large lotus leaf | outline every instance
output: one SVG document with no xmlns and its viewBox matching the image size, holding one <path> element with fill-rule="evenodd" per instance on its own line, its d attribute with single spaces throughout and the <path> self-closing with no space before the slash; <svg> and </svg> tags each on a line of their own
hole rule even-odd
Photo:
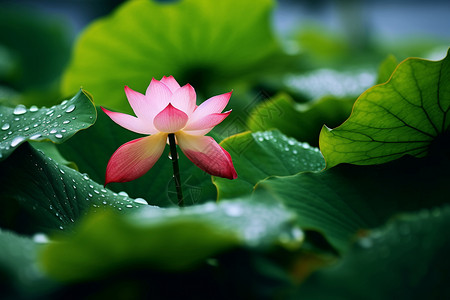
<svg viewBox="0 0 450 300">
<path fill-rule="evenodd" d="M 254 108 L 249 115 L 247 122 L 248 128 L 253 131 L 263 131 L 269 129 L 275 128 L 287 135 L 295 138 L 300 141 L 307 142 L 313 145 L 318 145 L 318 137 L 321 129 L 324 123 L 337 126 L 345 120 L 350 113 L 354 102 L 354 98 L 338 98 L 331 96 L 327 96 L 311 102 L 305 103 L 297 103 L 288 94 L 279 94 L 271 99 L 263 102 Z"/>
<path fill-rule="evenodd" d="M 448 255 L 450 248 L 450 241 L 448 230 L 450 223 L 450 208 L 448 205 L 443 207 L 436 207 L 432 209 L 402 215 L 381 228 L 361 234 L 350 250 L 336 266 L 319 271 L 303 284 L 294 299 L 343 299 L 347 300 L 358 299 L 448 299 L 450 295 L 450 289 L 447 283 L 447 279 L 450 275 L 450 262 Z"/>
<path fill-rule="evenodd" d="M 42 239 L 43 235 L 36 235 L 34 239 L 18 235 L 12 232 L 0 229 L 0 287 L 2 299 L 30 299 L 33 297 L 37 298 L 37 294 L 41 296 L 52 289 L 54 283 L 47 279 L 40 269 L 37 264 L 37 253 L 41 246 L 39 239 Z"/>
<path fill-rule="evenodd" d="M 211 203 L 183 208 L 162 208 L 143 207 L 138 213 L 119 216 L 106 213 L 90 215 L 77 229 L 74 235 L 57 237 L 57 243 L 50 243 L 42 254 L 43 265 L 48 274 L 57 279 L 70 281 L 97 278 L 114 273 L 124 272 L 128 269 L 137 267 L 141 270 L 181 271 L 190 269 L 212 256 L 237 246 L 262 249 L 275 245 L 285 246 L 290 249 L 299 247 L 303 240 L 303 233 L 294 222 L 295 215 L 279 203 L 262 201 L 254 202 L 248 200 L 225 201 L 219 204 Z"/>
<path fill-rule="evenodd" d="M 67 160 L 75 162 L 80 172 L 89 174 L 90 178 L 95 181 L 101 183 L 105 182 L 105 172 L 108 160 L 111 156 L 122 144 L 143 136 L 127 130 L 116 124 L 100 110 L 97 121 L 92 127 L 79 133 L 63 144 L 57 145 L 61 153 Z M 161 206 L 173 206 L 177 204 L 177 198 L 174 185 L 172 164 L 168 156 L 170 147 L 166 147 L 165 151 L 152 169 L 145 175 L 133 181 L 124 183 L 112 183 L 107 186 L 117 192 L 126 192 L 131 198 L 145 198 L 149 204 Z M 186 205 L 190 205 L 216 199 L 216 189 L 211 180 L 211 176 L 197 167 L 179 150 L 179 161 L 184 200 Z"/>
<path fill-rule="evenodd" d="M 71 227 L 75 221 L 86 214 L 89 210 L 100 211 L 108 207 L 114 207 L 116 211 L 121 212 L 134 210 L 142 204 L 135 202 L 125 195 L 116 194 L 93 181 L 85 174 L 80 173 L 66 166 L 59 164 L 32 147 L 27 142 L 19 147 L 8 159 L 0 163 L 0 181 L 2 185 L 0 192 L 3 207 L 8 206 L 7 201 L 16 200 L 24 211 L 34 218 L 31 231 L 48 230 L 64 230 Z"/>
<path fill-rule="evenodd" d="M 95 95 L 99 105 L 105 105 L 116 110 L 125 110 L 129 108 L 124 101 L 123 86 L 127 85 L 136 90 L 144 92 L 152 77 L 159 79 L 164 75 L 173 75 L 182 85 L 188 82 L 200 90 L 215 81 L 223 85 L 225 80 L 236 80 L 236 76 L 243 76 L 247 73 L 253 72 L 260 66 L 271 66 L 264 60 L 276 52 L 279 47 L 271 32 L 269 14 L 273 4 L 273 0 L 256 0 L 252 1 L 232 0 L 184 0 L 171 3 L 160 3 L 155 1 L 140 0 L 127 2 L 111 15 L 91 24 L 81 36 L 75 48 L 73 59 L 63 78 L 62 89 L 65 94 L 81 85 L 85 86 Z"/>
<path fill-rule="evenodd" d="M 340 126 L 332 130 L 326 127 L 322 129 L 320 136 L 320 147 L 327 163 L 327 167 L 331 167 L 341 163 L 349 163 L 363 165 L 384 163 L 398 158 L 407 154 L 418 157 L 427 155 L 435 142 L 440 144 L 447 139 L 450 122 L 448 115 L 450 108 L 450 58 L 448 54 L 445 59 L 438 61 L 429 61 L 415 58 L 407 59 L 399 65 L 388 82 L 384 84 L 375 86 L 362 94 L 355 103 L 351 117 Z"/>
<path fill-rule="evenodd" d="M 325 167 L 323 157 L 318 149 L 310 146 L 306 143 L 301 143 L 292 138 L 287 137 L 278 131 L 255 132 L 254 133 L 248 132 L 232 136 L 224 140 L 220 145 L 227 148 L 233 160 L 234 165 L 238 175 L 237 179 L 231 181 L 223 178 L 214 177 L 214 183 L 217 187 L 218 191 L 218 199 L 224 199 L 251 194 L 255 185 L 261 180 L 271 176 L 282 176 L 293 175 L 299 172 L 306 171 L 319 171 Z"/>
<path fill-rule="evenodd" d="M 450 163 L 448 160 L 437 160 L 433 157 L 421 158 L 406 157 L 392 162 L 377 166 L 370 166 L 340 165 L 318 173 L 310 172 L 304 172 L 293 176 L 273 177 L 259 183 L 256 188 L 255 198 L 261 197 L 260 193 L 268 193 L 295 211 L 298 215 L 299 225 L 304 229 L 311 229 L 322 233 L 334 247 L 341 251 L 345 251 L 354 235 L 360 230 L 381 226 L 388 218 L 400 212 L 417 210 L 450 202 L 448 186 L 450 178 L 447 171 Z"/>
<path fill-rule="evenodd" d="M 14 108 L 0 106 L 0 161 L 5 159 L 21 144 L 26 141 L 44 141 L 49 140 L 55 143 L 61 143 L 67 140 L 77 132 L 90 126 L 96 121 L 96 110 L 89 95 L 81 89 L 74 97 L 50 108 L 38 108 L 34 106 L 27 108 L 23 105 L 19 105 Z"/>
</svg>

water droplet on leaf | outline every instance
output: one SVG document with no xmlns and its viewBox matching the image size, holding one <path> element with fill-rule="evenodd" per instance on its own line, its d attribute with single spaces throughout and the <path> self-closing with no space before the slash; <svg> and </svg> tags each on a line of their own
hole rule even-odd
<svg viewBox="0 0 450 300">
<path fill-rule="evenodd" d="M 42 135 L 40 133 L 36 133 L 38 134 L 35 134 L 29 137 L 30 140 L 35 140 L 41 137 Z"/>
<path fill-rule="evenodd" d="M 21 136 L 17 136 L 19 137 L 15 137 L 11 142 L 11 147 L 15 147 L 20 143 L 25 140 L 25 138 Z"/>
<path fill-rule="evenodd" d="M 75 107 L 74 103 L 73 105 L 72 103 L 65 111 L 66 113 L 70 113 L 70 112 L 74 111 Z"/>
<path fill-rule="evenodd" d="M 148 205 L 148 203 L 145 199 L 141 198 L 137 198 L 133 201 L 136 203 Z M 119 194 L 120 196 L 120 193 Z"/>
<path fill-rule="evenodd" d="M 16 106 L 13 112 L 14 115 L 21 115 L 26 113 L 27 111 L 25 106 L 23 105 L 19 105 L 17 106 Z"/>
</svg>

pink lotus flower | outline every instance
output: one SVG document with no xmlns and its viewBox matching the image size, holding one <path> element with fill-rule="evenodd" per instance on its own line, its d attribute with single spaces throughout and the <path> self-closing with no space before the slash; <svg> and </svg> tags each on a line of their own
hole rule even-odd
<svg viewBox="0 0 450 300">
<path fill-rule="evenodd" d="M 231 96 L 231 92 L 215 96 L 205 101 L 200 105 L 196 106 L 196 94 L 194 88 L 188 84 L 181 87 L 172 76 L 164 77 L 159 81 L 153 78 L 144 95 L 125 86 L 125 93 L 132 108 L 137 117 L 121 113 L 110 111 L 102 107 L 103 111 L 117 124 L 131 131 L 149 136 L 133 140 L 122 145 L 114 153 L 107 164 L 105 185 L 111 182 L 127 182 L 140 177 L 150 170 L 163 153 L 169 134 L 174 133 L 178 145 L 185 155 L 197 166 L 211 175 L 233 179 L 238 178 L 230 156 L 212 137 L 204 136 L 230 114 L 231 110 L 221 114 Z"/>
</svg>

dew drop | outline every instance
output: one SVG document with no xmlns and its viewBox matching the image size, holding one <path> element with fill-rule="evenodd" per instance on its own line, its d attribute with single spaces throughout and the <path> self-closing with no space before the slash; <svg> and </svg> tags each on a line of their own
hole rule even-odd
<svg viewBox="0 0 450 300">
<path fill-rule="evenodd" d="M 59 227 L 62 231 L 64 228 L 63 226 L 59 226 Z"/>
<path fill-rule="evenodd" d="M 134 206 L 130 205 L 126 205 L 127 208 L 132 208 Z"/>
<path fill-rule="evenodd" d="M 136 203 L 147 205 L 148 205 L 148 203 L 145 199 L 141 198 L 137 198 L 133 201 Z"/>
<path fill-rule="evenodd" d="M 38 134 L 35 134 L 29 137 L 30 140 L 35 140 L 41 137 L 42 135 L 40 133 L 36 133 Z"/>
<path fill-rule="evenodd" d="M 70 120 L 67 120 L 63 121 L 63 124 L 67 124 L 70 123 Z"/>
<path fill-rule="evenodd" d="M 31 111 L 29 112 L 34 112 L 38 111 L 38 107 L 34 105 L 32 106 L 31 106 L 29 110 Z"/>
<path fill-rule="evenodd" d="M 58 170 L 63 174 L 65 174 L 65 172 L 61 169 Z"/>
<path fill-rule="evenodd" d="M 55 129 L 53 129 L 48 133 L 53 134 L 57 132 L 57 130 Z"/>
<path fill-rule="evenodd" d="M 66 113 L 70 113 L 70 112 L 74 111 L 75 107 L 75 105 L 71 104 L 65 111 Z"/>
<path fill-rule="evenodd" d="M 60 139 L 61 138 L 63 137 L 62 134 L 58 134 L 60 133 L 56 134 L 55 133 L 55 137 Z"/>
<path fill-rule="evenodd" d="M 21 136 L 17 136 L 19 137 L 16 137 L 12 140 L 10 145 L 12 146 L 10 147 L 15 147 L 20 143 L 25 140 L 25 138 Z"/>
<path fill-rule="evenodd" d="M 48 243 L 49 241 L 48 236 L 43 233 L 37 233 L 33 235 L 33 238 L 32 238 L 35 243 Z"/>
<path fill-rule="evenodd" d="M 25 106 L 23 105 L 19 105 L 17 106 L 16 106 L 13 112 L 14 115 L 21 115 L 26 113 L 27 111 Z"/>
</svg>

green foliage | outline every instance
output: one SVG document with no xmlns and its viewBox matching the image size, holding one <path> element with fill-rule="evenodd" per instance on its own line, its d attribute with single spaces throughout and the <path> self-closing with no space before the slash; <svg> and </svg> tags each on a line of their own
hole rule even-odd
<svg viewBox="0 0 450 300">
<path fill-rule="evenodd" d="M 446 280 L 449 275 L 450 266 L 447 257 L 450 246 L 450 242 L 447 236 L 441 234 L 447 230 L 450 223 L 450 210 L 448 205 L 402 215 L 378 229 L 366 232 L 363 236 L 359 237 L 350 250 L 344 257 L 341 262 L 329 269 L 318 272 L 311 277 L 302 287 L 297 295 L 305 298 L 336 299 L 380 299 L 395 298 L 400 299 L 449 298 L 450 292 Z"/>
<path fill-rule="evenodd" d="M 378 164 L 394 160 L 407 154 L 422 158 L 429 152 L 432 142 L 442 137 L 447 140 L 450 120 L 447 116 L 450 106 L 450 87 L 447 83 L 450 79 L 450 57 L 448 56 L 441 61 L 435 62 L 418 59 L 409 59 L 400 64 L 391 78 L 386 84 L 376 86 L 368 90 L 359 97 L 354 106 L 352 114 L 347 121 L 335 129 L 323 128 L 320 135 L 321 150 L 326 160 L 328 168 L 341 163 L 348 163 L 365 165 L 370 164 Z"/>
<path fill-rule="evenodd" d="M 221 145 L 227 149 L 233 158 L 234 165 L 239 177 L 232 181 L 223 178 L 215 177 L 214 182 L 218 190 L 218 199 L 224 199 L 246 195 L 251 193 L 258 182 L 271 176 L 283 176 L 292 175 L 304 171 L 319 171 L 325 167 L 322 155 L 318 149 L 312 147 L 305 143 L 300 143 L 294 139 L 289 138 L 277 131 L 268 131 L 252 133 L 249 132 L 233 136 L 223 141 Z"/>
<path fill-rule="evenodd" d="M 318 136 L 324 123 L 330 126 L 336 126 L 343 122 L 350 112 L 354 101 L 354 98 L 339 98 L 331 96 L 326 96 L 315 101 L 304 103 L 297 103 L 288 94 L 280 94 L 260 104 L 253 109 L 248 118 L 247 125 L 250 130 L 255 131 L 264 131 L 268 129 L 275 128 L 281 131 L 285 134 L 298 140 L 306 142 L 312 145 L 318 145 Z"/>
<path fill-rule="evenodd" d="M 445 191 L 450 179 L 445 170 L 449 167 L 449 160 L 436 162 L 435 158 L 420 159 L 406 158 L 380 166 L 362 166 L 342 165 L 319 173 L 305 172 L 292 176 L 270 178 L 259 183 L 256 190 L 267 193 L 295 211 L 299 217 L 299 224 L 302 228 L 315 230 L 321 232 L 337 250 L 344 252 L 355 234 L 359 231 L 380 226 L 390 218 L 399 213 L 427 208 L 444 203 L 449 203 L 449 198 Z M 254 197 L 260 197 L 261 193 L 256 193 Z"/>
<path fill-rule="evenodd" d="M 252 202 L 248 201 L 223 202 L 219 204 L 208 203 L 184 209 L 174 208 L 164 210 L 159 208 L 144 207 L 136 214 L 129 215 L 125 218 L 106 213 L 92 215 L 86 220 L 73 236 L 62 238 L 47 247 L 43 253 L 42 261 L 47 272 L 53 277 L 66 281 L 93 279 L 111 272 L 119 272 L 130 267 L 148 268 L 154 270 L 177 271 L 190 269 L 208 258 L 233 247 L 240 246 L 256 248 L 266 248 L 275 244 L 281 244 L 290 248 L 299 247 L 303 239 L 303 233 L 293 222 L 294 215 L 281 206 L 273 203 Z M 99 259 L 99 255 L 106 255 Z"/>
<path fill-rule="evenodd" d="M 36 263 L 38 250 L 42 247 L 38 243 L 29 238 L 15 234 L 14 232 L 0 230 L 0 278 L 2 279 L 0 283 L 0 288 L 2 292 L 2 298 L 14 297 L 14 295 L 19 295 L 24 298 L 30 297 L 36 293 L 44 293 L 52 288 L 54 285 L 38 267 Z M 39 239 L 38 235 L 35 239 Z"/>
<path fill-rule="evenodd" d="M 64 19 L 54 15 L 43 14 L 29 5 L 10 3 L 1 3 L 0 18 L 0 62 L 0 103 L 11 105 L 24 104 L 30 106 L 39 102 L 40 105 L 53 105 L 59 96 L 59 77 L 69 59 L 71 34 L 68 24 Z M 71 95 L 76 90 L 80 88 L 79 84 L 75 89 L 68 91 L 67 95 Z"/>
<path fill-rule="evenodd" d="M 26 141 L 51 141 L 55 143 L 62 143 L 73 135 L 78 131 L 86 128 L 92 125 L 96 119 L 96 110 L 89 96 L 81 89 L 72 99 L 64 101 L 59 105 L 52 106 L 51 108 L 43 108 L 39 109 L 35 106 L 28 108 L 22 105 L 12 108 L 1 106 L 0 111 L 1 120 L 0 125 L 0 162 L 8 157 L 14 150 L 18 146 Z"/>
<path fill-rule="evenodd" d="M 0 197 L 5 200 L 17 201 L 22 209 L 29 215 L 33 217 L 33 227 L 28 231 L 53 230 L 63 230 L 72 227 L 75 221 L 86 214 L 89 210 L 98 211 L 110 206 L 115 208 L 119 211 L 128 211 L 136 209 L 141 203 L 136 203 L 125 195 L 119 195 L 104 188 L 99 184 L 93 181 L 85 174 L 80 173 L 68 167 L 59 164 L 49 157 L 47 157 L 27 144 L 23 144 L 9 158 L 0 164 L 0 177 L 4 186 L 0 191 Z"/>
<path fill-rule="evenodd" d="M 273 4 L 272 0 L 243 1 L 237 0 L 222 0 L 218 1 L 200 0 L 185 0 L 167 4 L 158 3 L 153 1 L 140 0 L 127 2 L 112 15 L 91 24 L 81 36 L 75 48 L 74 57 L 64 76 L 62 87 L 63 93 L 70 93 L 73 89 L 82 85 L 89 89 L 96 97 L 97 104 L 123 111 L 129 109 L 122 90 L 125 85 L 142 92 L 146 89 L 152 77 L 159 79 L 164 75 L 172 75 L 181 83 L 190 83 L 199 91 L 204 91 L 216 82 L 222 84 L 219 92 L 223 92 L 225 81 L 234 81 L 236 76 L 244 76 L 256 71 L 267 58 L 271 57 L 279 51 L 278 46 L 269 26 L 269 12 Z"/>
<path fill-rule="evenodd" d="M 386 83 L 384 82 L 388 81 L 391 75 L 394 71 L 398 64 L 398 62 L 394 55 L 389 55 L 380 65 L 378 71 L 378 73 L 377 84 Z"/>
<path fill-rule="evenodd" d="M 151 78 L 172 75 L 183 84 L 188 82 L 196 88 L 199 100 L 234 89 L 228 108 L 234 112 L 210 133 L 230 153 L 239 178 L 232 180 L 212 177 L 195 166 L 180 152 L 180 168 L 186 208 L 175 207 L 176 197 L 168 148 L 149 173 L 135 181 L 103 186 L 107 161 L 121 144 L 140 137 L 115 124 L 101 111 L 98 116 L 89 94 L 82 89 L 72 99 L 46 109 L 59 96 L 49 97 L 66 54 L 64 44 L 58 44 L 59 29 L 37 16 L 28 20 L 1 9 L 0 25 L 11 26 L 0 32 L 0 102 L 0 151 L 0 287 L 2 299 L 179 299 L 183 298 L 214 299 L 399 299 L 450 298 L 446 282 L 449 266 L 446 259 L 450 245 L 446 231 L 450 219 L 449 196 L 450 141 L 449 137 L 450 83 L 449 57 L 435 62 L 411 58 L 399 64 L 393 55 L 402 59 L 406 53 L 430 53 L 430 42 L 413 49 L 390 46 L 359 38 L 361 30 L 335 35 L 308 29 L 294 32 L 299 52 L 284 54 L 270 25 L 273 0 L 183 0 L 170 3 L 136 0 L 125 2 L 112 14 L 94 22 L 81 34 L 62 80 L 62 93 L 69 94 L 84 85 L 95 97 L 96 103 L 121 112 L 131 111 L 123 91 L 124 84 L 143 93 Z M 355 99 L 375 79 L 378 84 Z M 263 103 L 256 95 L 268 95 Z"/>
</svg>

